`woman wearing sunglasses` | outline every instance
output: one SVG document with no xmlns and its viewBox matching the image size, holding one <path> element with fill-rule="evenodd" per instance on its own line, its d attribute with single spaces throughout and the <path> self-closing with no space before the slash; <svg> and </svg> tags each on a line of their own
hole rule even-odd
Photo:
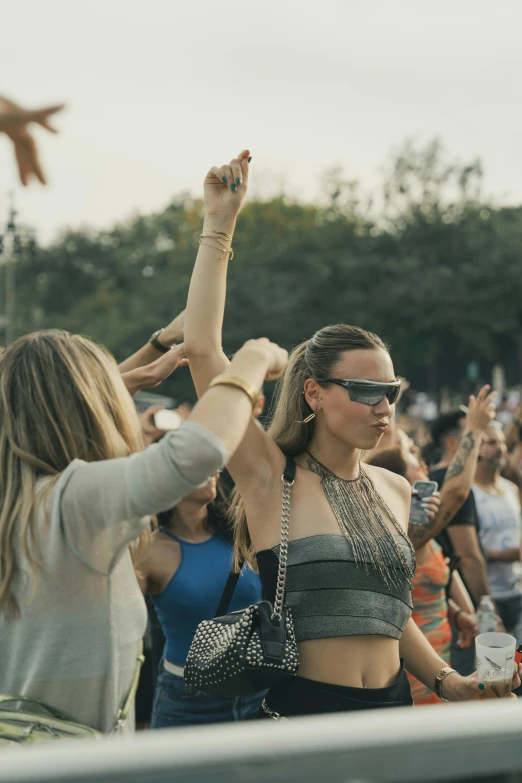
<svg viewBox="0 0 522 783">
<path fill-rule="evenodd" d="M 279 387 L 271 423 L 267 433 L 251 422 L 244 440 L 228 466 L 237 488 L 234 512 L 237 560 L 242 557 L 259 570 L 266 599 L 275 600 L 281 525 L 282 477 L 287 456 L 294 458 L 297 467 L 291 495 L 285 602 L 293 614 L 299 655 L 298 676 L 289 676 L 268 692 L 262 707 L 262 716 L 278 719 L 302 715 L 412 704 L 405 668 L 447 700 L 479 699 L 482 690 L 477 675 L 465 678 L 448 668 L 411 620 L 411 588 L 416 559 L 407 534 L 411 490 L 406 480 L 377 467 L 361 464 L 361 453 L 374 449 L 387 428 L 400 387 L 389 352 L 379 337 L 358 327 L 338 324 L 326 327 L 294 349 Z M 202 395 L 210 383 L 235 383 L 228 373 L 229 362 L 221 347 L 221 329 L 225 302 L 227 269 L 237 215 L 245 198 L 249 175 L 249 154 L 246 150 L 228 164 L 209 170 L 204 185 L 207 212 L 189 292 L 185 331 L 185 345 L 198 394 Z M 256 390 L 243 388 L 255 404 Z"/>
</svg>

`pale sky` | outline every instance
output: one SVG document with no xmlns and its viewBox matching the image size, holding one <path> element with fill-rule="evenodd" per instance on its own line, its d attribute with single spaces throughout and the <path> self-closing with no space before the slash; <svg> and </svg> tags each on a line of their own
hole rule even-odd
<svg viewBox="0 0 522 783">
<path fill-rule="evenodd" d="M 164 208 L 174 194 L 186 190 L 200 195 L 202 178 L 211 164 L 222 164 L 246 146 L 253 150 L 252 175 L 261 194 L 285 186 L 292 193 L 311 199 L 319 190 L 320 173 L 336 164 L 371 185 L 390 152 L 409 136 L 424 142 L 438 134 L 453 157 L 467 160 L 480 156 L 485 167 L 485 190 L 500 201 L 522 202 L 522 45 L 522 4 L 517 0 L 324 0 L 181 0 L 0 0 L 0 92 L 28 106 L 66 100 L 69 109 L 56 121 L 62 131 L 58 138 L 36 131 L 50 186 L 16 187 L 21 221 L 35 226 L 41 239 L 48 240 L 64 227 L 86 224 L 105 228 L 137 211 L 147 212 Z M 0 226 L 5 220 L 5 193 L 17 182 L 9 145 L 0 138 Z"/>
</svg>

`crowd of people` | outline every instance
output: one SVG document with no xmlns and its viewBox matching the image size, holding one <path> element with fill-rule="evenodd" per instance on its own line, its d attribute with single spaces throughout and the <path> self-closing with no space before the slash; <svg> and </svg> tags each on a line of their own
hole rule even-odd
<svg viewBox="0 0 522 783">
<path fill-rule="evenodd" d="M 473 650 L 480 623 L 476 612 L 485 596 L 493 600 L 498 627 L 516 634 L 522 609 L 519 420 L 515 415 L 505 431 L 496 417 L 494 395 L 486 385 L 464 407 L 446 411 L 430 422 L 431 441 L 419 445 L 406 417 L 397 414 L 401 391 L 388 346 L 374 333 L 345 323 L 326 326 L 288 352 L 265 338 L 251 339 L 230 358 L 222 347 L 222 325 L 235 226 L 248 189 L 252 157 L 247 149 L 225 165 L 212 167 L 203 181 L 206 212 L 185 311 L 119 366 L 108 351 L 84 337 L 53 329 L 24 335 L 5 348 L 0 363 L 0 693 L 49 705 L 75 722 L 108 734 L 118 725 L 133 730 L 132 712 L 124 722 L 121 710 L 136 680 L 144 637 L 148 664 L 142 671 L 138 724 L 155 728 L 258 718 L 281 720 L 297 716 L 480 699 L 486 687 L 474 670 Z M 222 694 L 186 685 L 187 663 L 196 630 L 215 616 L 231 569 L 240 573 L 227 611 L 235 612 L 268 600 L 280 621 L 283 604 L 297 645 L 298 669 L 252 692 Z M 199 402 L 182 413 L 181 427 L 163 430 L 151 410 L 140 417 L 131 397 L 142 389 L 153 388 L 183 365 L 189 365 Z M 10 128 L 24 185 L 31 171 L 44 181 L 25 129 L 30 120 L 45 125 L 58 106 L 22 120 L 10 104 Z M 267 422 L 260 423 L 263 382 L 279 379 Z M 513 670 L 513 689 L 521 687 L 517 668 Z M 421 495 L 418 484 L 437 490 Z"/>
</svg>

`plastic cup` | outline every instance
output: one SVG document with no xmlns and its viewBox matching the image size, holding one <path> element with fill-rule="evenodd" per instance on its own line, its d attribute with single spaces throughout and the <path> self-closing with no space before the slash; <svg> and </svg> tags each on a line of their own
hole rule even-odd
<svg viewBox="0 0 522 783">
<path fill-rule="evenodd" d="M 482 633 L 476 637 L 476 658 L 479 680 L 484 683 L 486 687 L 482 694 L 481 699 L 505 698 L 512 692 L 512 679 L 515 666 L 514 657 L 516 646 L 516 639 L 508 634 L 497 632 Z"/>
</svg>

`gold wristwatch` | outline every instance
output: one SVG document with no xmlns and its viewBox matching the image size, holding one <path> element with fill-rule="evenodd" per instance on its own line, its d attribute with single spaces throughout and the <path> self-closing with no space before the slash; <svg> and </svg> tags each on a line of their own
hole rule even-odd
<svg viewBox="0 0 522 783">
<path fill-rule="evenodd" d="M 442 693 L 442 686 L 443 682 L 448 675 L 452 673 L 457 673 L 456 670 L 448 666 L 442 669 L 436 676 L 433 690 L 436 695 L 443 701 L 450 701 L 444 697 Z"/>
</svg>

